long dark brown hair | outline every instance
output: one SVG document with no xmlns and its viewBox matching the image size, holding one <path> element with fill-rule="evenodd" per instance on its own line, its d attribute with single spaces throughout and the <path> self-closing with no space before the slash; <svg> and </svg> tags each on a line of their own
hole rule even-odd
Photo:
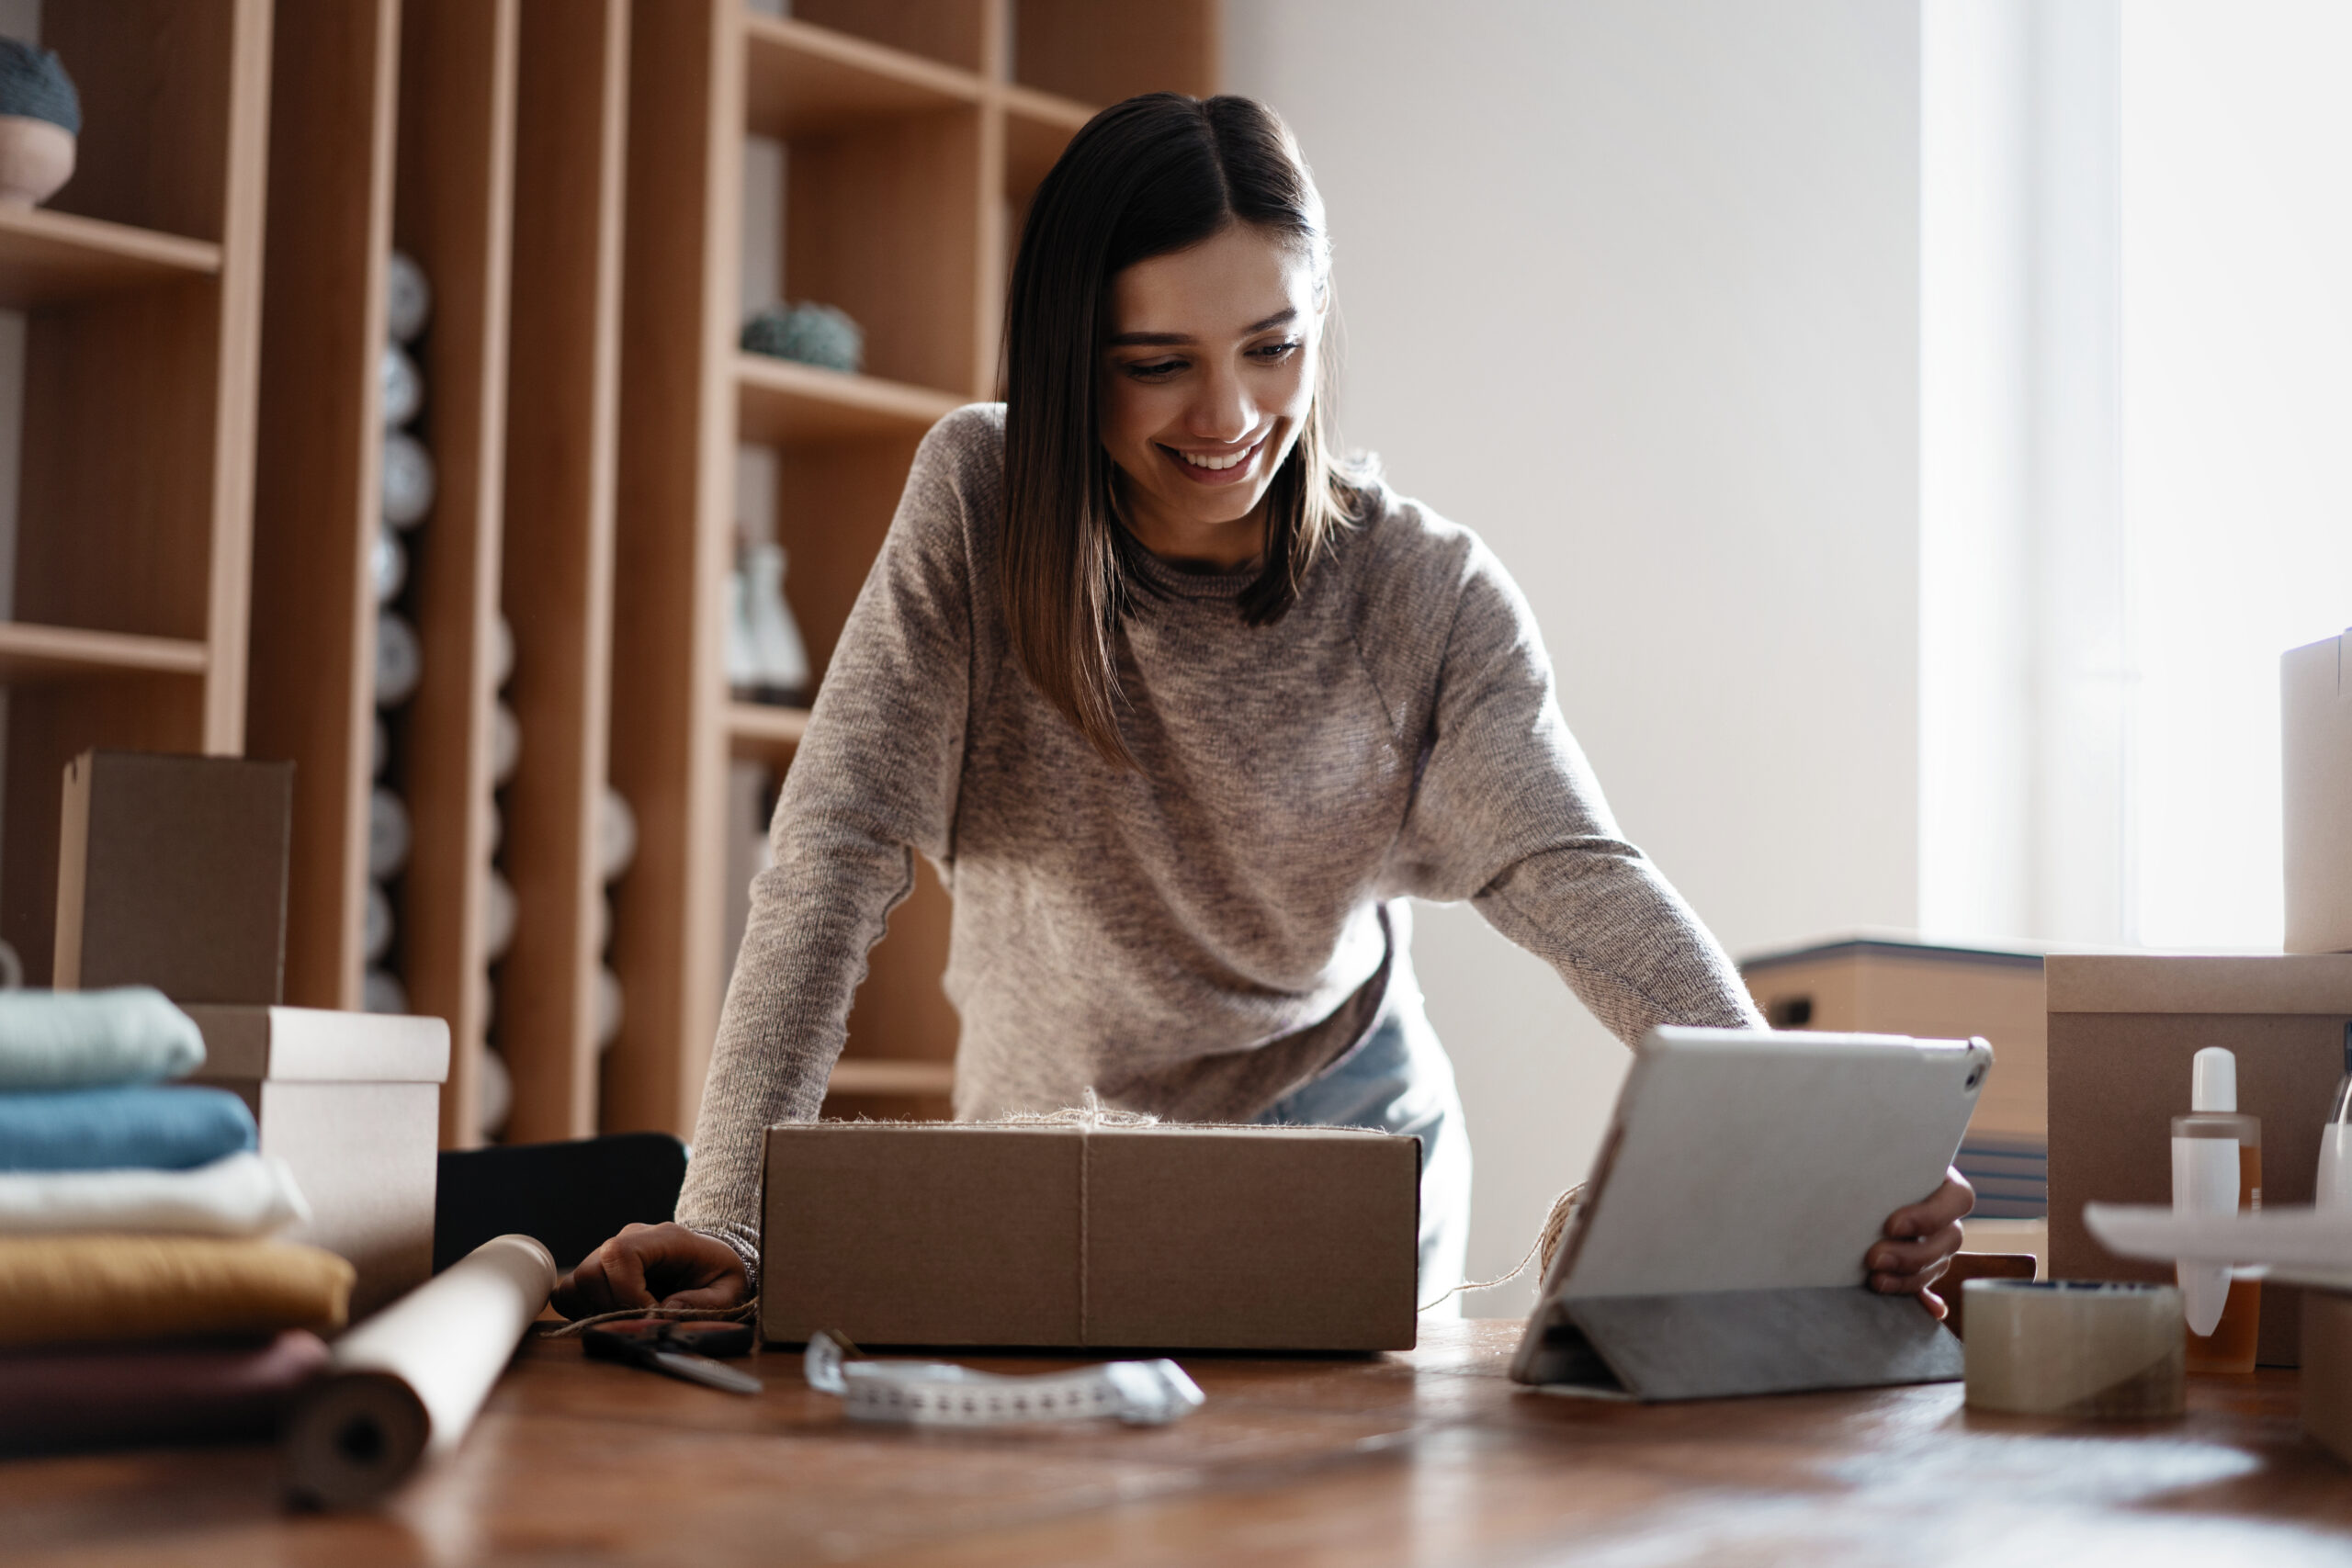
<svg viewBox="0 0 2352 1568">
<path fill-rule="evenodd" d="M 1006 335 L 1007 418 L 1001 588 L 1012 649 L 1029 679 L 1109 761 L 1133 765 L 1117 721 L 1116 623 L 1134 604 L 1132 560 L 1140 546 L 1119 522 L 1114 465 L 1100 439 L 1097 382 L 1108 293 L 1114 275 L 1136 263 L 1193 247 L 1239 221 L 1301 248 L 1315 266 L 1318 294 L 1328 294 L 1329 250 L 1320 197 L 1292 135 L 1273 111 L 1249 98 L 1153 93 L 1107 107 L 1078 132 L 1039 187 L 1030 209 L 1011 277 Z M 1340 527 L 1363 514 L 1371 497 L 1369 470 L 1338 458 L 1325 423 L 1332 355 L 1324 353 L 1311 405 L 1291 450 L 1269 486 L 1263 568 L 1239 598 L 1240 615 L 1252 626 L 1277 622 L 1297 600 L 1307 571 Z"/>
</svg>

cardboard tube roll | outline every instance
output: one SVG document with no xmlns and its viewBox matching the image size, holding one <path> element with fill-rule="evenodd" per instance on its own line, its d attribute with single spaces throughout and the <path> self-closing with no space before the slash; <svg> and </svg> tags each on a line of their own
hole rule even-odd
<svg viewBox="0 0 2352 1568">
<path fill-rule="evenodd" d="M 2083 1281 L 1973 1279 L 1963 1285 L 1966 1325 L 1965 1400 L 1971 1410 L 2126 1419 L 2180 1415 L 2185 1404 L 2185 1348 L 2180 1292 L 2173 1286 Z"/>
<path fill-rule="evenodd" d="M 288 1434 L 290 1489 L 302 1499 L 328 1507 L 363 1506 L 388 1495 L 420 1467 L 453 1450 L 463 1438 L 528 1325 L 545 1307 L 558 1277 L 552 1256 L 535 1237 L 507 1234 L 485 1243 L 450 1269 L 344 1336 L 334 1347 L 329 1371 L 299 1405 Z"/>
</svg>

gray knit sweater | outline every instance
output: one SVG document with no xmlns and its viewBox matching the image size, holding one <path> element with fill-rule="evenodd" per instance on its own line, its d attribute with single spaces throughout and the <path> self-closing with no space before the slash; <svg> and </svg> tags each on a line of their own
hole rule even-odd
<svg viewBox="0 0 2352 1568">
<path fill-rule="evenodd" d="M 1761 1027 L 1734 968 L 1687 906 L 1615 824 L 1561 716 L 1532 613 L 1501 566 L 1473 534 L 1394 495 L 1310 570 L 1298 603 L 1275 625 L 1248 626 L 1236 604 L 1253 573 L 1189 574 L 1148 558 L 1118 645 L 1124 733 L 1141 771 L 1115 771 L 1035 691 L 1010 653 L 998 591 L 1003 412 L 977 404 L 946 416 L 921 445 L 894 524 L 842 635 L 781 797 L 719 1031 L 679 1219 L 733 1245 L 755 1273 L 762 1130 L 817 1115 L 866 955 L 911 884 L 915 852 L 940 866 L 955 899 L 946 991 L 962 1016 L 955 1107 L 967 1119 L 1073 1105 L 1092 1086 L 1109 1105 L 1188 1120 L 1250 1120 L 1345 1053 L 1374 1020 L 1388 973 L 1391 898 L 1470 899 L 1503 935 L 1551 962 L 1603 1023 L 1628 1042 L 1657 1023 Z"/>
</svg>

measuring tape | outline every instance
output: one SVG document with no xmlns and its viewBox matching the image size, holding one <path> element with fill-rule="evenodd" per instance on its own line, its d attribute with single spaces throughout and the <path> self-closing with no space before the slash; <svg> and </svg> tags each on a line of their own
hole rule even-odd
<svg viewBox="0 0 2352 1568">
<path fill-rule="evenodd" d="M 893 1362 L 847 1359 L 843 1340 L 821 1332 L 809 1340 L 803 1364 L 808 1382 L 815 1390 L 840 1396 L 851 1420 L 965 1427 L 1113 1418 L 1136 1426 L 1163 1425 L 1181 1418 L 1204 1403 L 1201 1390 L 1174 1361 L 1164 1359 L 1104 1363 L 1065 1372 L 1019 1376 L 981 1372 L 950 1363 Z"/>
</svg>

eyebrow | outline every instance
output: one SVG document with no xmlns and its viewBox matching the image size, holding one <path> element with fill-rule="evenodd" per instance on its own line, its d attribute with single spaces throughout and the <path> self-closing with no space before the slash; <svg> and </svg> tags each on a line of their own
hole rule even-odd
<svg viewBox="0 0 2352 1568">
<path fill-rule="evenodd" d="M 1107 340 L 1108 346 L 1179 346 L 1190 344 L 1195 341 L 1190 334 L 1138 332 L 1114 334 Z M 1295 321 L 1297 316 L 1295 307 L 1287 307 L 1282 310 L 1249 325 L 1240 335 L 1248 336 Z"/>
</svg>

